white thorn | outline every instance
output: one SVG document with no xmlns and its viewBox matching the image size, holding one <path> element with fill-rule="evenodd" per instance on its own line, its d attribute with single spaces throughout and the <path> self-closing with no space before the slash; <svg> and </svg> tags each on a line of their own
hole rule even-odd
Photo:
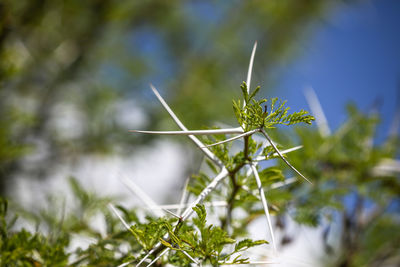
<svg viewBox="0 0 400 267">
<path fill-rule="evenodd" d="M 182 220 L 184 221 L 190 217 L 193 213 L 194 212 L 192 208 L 196 206 L 198 204 L 204 201 L 204 200 L 208 195 L 208 194 L 212 192 L 221 181 L 230 173 L 228 171 L 224 166 L 221 171 L 211 182 L 200 194 L 194 202 L 192 202 L 190 206 L 183 212 L 182 216 Z"/>
<path fill-rule="evenodd" d="M 148 134 L 170 135 L 206 135 L 227 134 L 239 134 L 243 133 L 243 129 L 240 127 L 236 127 L 238 128 L 219 129 L 203 130 L 173 131 L 154 131 L 134 130 L 128 130 L 131 132 L 141 133 Z"/>
<path fill-rule="evenodd" d="M 178 219 L 180 219 L 180 216 L 172 212 L 167 209 L 162 208 L 163 211 Z"/>
<path fill-rule="evenodd" d="M 259 175 L 257 170 L 254 164 L 251 164 L 251 168 L 255 177 L 257 183 L 257 187 L 258 187 L 261 200 L 264 210 L 266 216 L 271 237 L 272 241 L 272 246 L 273 244 L 274 251 L 276 251 L 276 246 L 275 239 L 273 231 L 267 202 L 265 196 L 264 192 Z"/>
<path fill-rule="evenodd" d="M 184 184 L 181 197 L 179 205 L 179 208 L 177 210 L 177 214 L 180 215 L 181 215 L 182 211 L 182 208 L 185 203 L 187 199 L 187 189 L 189 182 L 189 180 L 191 179 L 187 178 Z"/>
<path fill-rule="evenodd" d="M 256 158 L 260 157 L 260 156 L 263 152 L 263 151 L 266 147 L 270 145 L 268 141 L 264 141 L 256 157 Z M 247 164 L 248 168 L 246 174 L 246 175 L 245 181 L 243 181 L 245 184 L 246 179 L 251 175 L 252 171 L 250 166 L 248 165 Z M 254 162 L 255 166 L 257 166 L 258 162 Z"/>
<path fill-rule="evenodd" d="M 295 177 L 290 177 L 292 178 L 288 178 L 281 182 L 277 182 L 272 184 L 270 187 L 270 189 L 276 189 L 293 183 L 297 181 L 298 179 Z"/>
<path fill-rule="evenodd" d="M 165 248 L 154 260 L 147 265 L 147 267 L 150 267 L 152 265 L 160 258 L 171 249 L 167 248 Z"/>
<path fill-rule="evenodd" d="M 253 64 L 256 50 L 257 46 L 257 40 L 254 44 L 252 51 L 250 60 L 249 65 L 247 76 L 246 82 L 247 86 L 247 91 L 249 94 L 251 80 Z"/>
<path fill-rule="evenodd" d="M 118 267 L 124 267 L 132 263 L 133 263 L 133 261 L 130 261 L 126 262 L 117 266 Z"/>
<path fill-rule="evenodd" d="M 303 175 L 293 166 L 286 160 L 278 149 L 272 141 L 266 132 L 262 129 L 261 128 L 261 133 L 263 133 L 263 134 L 270 143 L 271 145 L 282 160 L 294 171 L 304 179 L 311 184 L 313 183 Z"/>
<path fill-rule="evenodd" d="M 280 151 L 282 155 L 298 150 L 304 147 L 301 145 L 299 146 L 294 147 L 284 150 Z M 253 160 L 256 161 L 268 160 L 269 159 L 264 156 L 258 156 Z M 271 156 L 279 156 L 276 152 Z"/>
<path fill-rule="evenodd" d="M 197 261 L 185 251 L 182 250 L 181 252 L 186 255 L 189 259 L 193 261 L 195 264 L 199 265 L 201 264 Z"/>
<path fill-rule="evenodd" d="M 153 252 L 161 246 L 161 242 L 160 242 L 156 244 L 153 249 L 152 249 L 147 253 L 145 257 L 142 258 L 136 266 L 140 266 Z"/>
<path fill-rule="evenodd" d="M 121 178 L 122 183 L 132 192 L 145 204 L 150 208 L 155 207 L 153 206 L 158 206 L 144 191 L 131 180 L 126 178 Z M 152 211 L 156 217 L 161 217 L 165 214 L 159 210 L 153 210 L 152 208 Z"/>
<path fill-rule="evenodd" d="M 128 231 L 131 231 L 130 226 L 128 224 L 122 217 L 114 206 L 110 202 L 108 205 L 111 211 L 117 216 L 124 226 Z"/>
<path fill-rule="evenodd" d="M 242 137 L 250 135 L 260 130 L 256 129 L 254 130 L 252 130 L 236 136 L 213 144 L 207 145 L 204 147 L 210 147 L 218 145 L 232 141 L 233 141 Z"/>
<path fill-rule="evenodd" d="M 305 96 L 312 113 L 315 117 L 319 132 L 324 137 L 329 136 L 331 133 L 326 117 L 324 113 L 321 105 L 315 92 L 312 87 L 306 87 L 304 91 Z"/>
<path fill-rule="evenodd" d="M 273 261 L 252 261 L 244 264 L 251 265 L 268 265 L 273 264 L 275 265 L 281 263 L 276 261 L 275 262 Z M 219 266 L 236 265 L 239 265 L 236 263 L 228 263 L 222 264 L 224 263 L 219 263 Z"/>
<path fill-rule="evenodd" d="M 171 109 L 162 97 L 154 86 L 150 84 L 150 86 L 153 92 L 163 106 L 167 111 L 172 118 L 180 128 L 184 131 L 188 131 L 188 130 L 179 119 Z M 205 148 L 201 148 L 201 149 L 205 155 L 211 159 L 216 165 L 220 166 L 224 165 L 222 163 L 209 149 Z M 204 145 L 198 138 L 192 135 L 187 136 L 199 147 L 203 147 Z"/>
<path fill-rule="evenodd" d="M 180 204 L 174 204 L 160 205 L 149 208 L 150 209 L 167 209 L 172 210 L 176 209 L 177 210 L 191 206 L 191 204 L 189 203 L 184 203 Z M 212 202 L 208 202 L 202 204 L 207 207 L 223 207 L 227 206 L 227 202 L 225 201 L 216 201 Z M 179 213 L 177 212 L 177 214 L 181 214 Z"/>
</svg>

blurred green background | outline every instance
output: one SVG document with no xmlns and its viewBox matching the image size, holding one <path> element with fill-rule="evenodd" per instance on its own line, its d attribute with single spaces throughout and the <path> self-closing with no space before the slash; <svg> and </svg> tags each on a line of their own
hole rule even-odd
<svg viewBox="0 0 400 267">
<path fill-rule="evenodd" d="M 275 132 L 270 135 L 281 144 L 305 145 L 304 149 L 290 156 L 291 162 L 315 182 L 315 188 L 297 186 L 289 189 L 295 200 L 287 206 L 293 205 L 297 222 L 316 226 L 324 220 L 330 221 L 323 234 L 326 254 L 332 253 L 327 240 L 332 222 L 338 222 L 340 229 L 332 230 L 336 243 L 342 247 L 342 258 L 331 266 L 376 266 L 388 259 L 398 264 L 398 227 L 399 202 L 398 157 L 397 125 L 393 125 L 391 134 L 381 138 L 377 146 L 373 142 L 377 132 L 379 104 L 372 105 L 373 94 L 378 91 L 387 99 L 395 102 L 394 82 L 383 73 L 393 76 L 398 64 L 399 51 L 395 44 L 400 40 L 395 20 L 375 30 L 382 35 L 372 35 L 360 40 L 351 30 L 337 43 L 323 35 L 325 51 L 307 50 L 307 44 L 321 40 L 312 38 L 319 26 L 331 23 L 333 13 L 339 29 L 343 25 L 363 29 L 349 10 L 355 6 L 372 6 L 378 18 L 398 18 L 396 1 L 260 0 L 238 1 L 187 1 L 51 0 L 0 0 L 0 196 L 11 196 L 16 179 L 51 180 L 59 166 L 73 167 L 88 156 L 115 157 L 129 157 L 154 140 L 153 136 L 129 134 L 128 129 L 177 129 L 150 91 L 149 83 L 154 84 L 186 126 L 194 129 L 222 122 L 235 125 L 231 100 L 240 97 L 239 86 L 246 76 L 252 45 L 257 39 L 258 45 L 252 87 L 262 85 L 260 97 L 285 96 L 284 87 L 296 87 L 298 81 L 309 80 L 313 85 L 327 88 L 322 94 L 322 106 L 327 108 L 328 119 L 333 119 L 332 135 L 319 134 L 315 128 L 299 130 L 289 137 Z M 363 112 L 351 106 L 348 113 L 349 120 L 339 128 L 344 120 L 338 121 L 347 97 L 345 91 L 353 92 Z M 300 89 L 291 98 L 303 100 L 288 103 L 294 110 L 308 109 Z M 302 54 L 316 55 L 308 64 L 318 63 L 314 69 L 306 64 L 292 67 Z M 392 119 L 392 114 L 384 113 L 382 119 L 387 129 Z M 284 218 L 276 215 L 277 226 L 285 231 Z M 394 40 L 387 46 L 375 45 L 378 40 Z M 292 235 L 282 237 L 282 244 L 291 242 Z M 333 62 L 324 62 L 325 56 L 329 51 Z M 365 84 L 349 83 L 348 76 Z M 353 69 L 353 61 L 366 68 Z M 374 65 L 373 58 L 381 60 L 382 65 Z M 373 77 L 387 79 L 383 82 L 376 79 L 370 82 Z M 367 91 L 369 85 L 377 91 Z M 379 48 L 369 50 L 371 44 Z M 184 166 L 193 170 L 197 166 Z M 331 27 L 332 36 L 337 32 Z"/>
<path fill-rule="evenodd" d="M 174 125 L 168 120 L 148 88 L 152 82 L 169 102 L 179 116 L 184 114 L 184 122 L 189 128 L 201 127 L 228 117 L 228 122 L 233 122 L 231 99 L 239 97 L 239 85 L 245 78 L 251 47 L 256 39 L 261 45 L 257 52 L 257 70 L 253 84 L 261 77 L 264 93 L 272 89 L 281 78 L 275 66 L 291 60 L 300 52 L 301 43 L 306 42 L 312 28 L 310 23 L 320 20 L 340 2 L 311 0 L 253 1 L 129 1 L 103 0 L 79 1 L 45 0 L 1 0 L 0 8 L 0 192 L 5 195 L 9 189 L 9 180 L 27 173 L 30 178 L 47 178 L 54 166 L 79 161 L 82 156 L 95 153 L 107 154 L 114 153 L 122 155 L 134 152 L 134 146 L 148 142 L 150 137 L 130 134 L 126 130 L 134 128 L 173 129 Z"/>
</svg>

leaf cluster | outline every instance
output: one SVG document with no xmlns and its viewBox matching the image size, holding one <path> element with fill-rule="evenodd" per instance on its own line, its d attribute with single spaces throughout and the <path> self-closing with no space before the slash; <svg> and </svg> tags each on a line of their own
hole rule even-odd
<svg viewBox="0 0 400 267">
<path fill-rule="evenodd" d="M 398 172 L 394 168 L 400 147 L 397 136 L 388 136 L 384 141 L 376 142 L 376 136 L 379 119 L 376 113 L 363 113 L 351 104 L 348 108 L 348 120 L 330 135 L 324 136 L 314 129 L 297 129 L 296 134 L 304 147 L 296 153 L 291 154 L 291 160 L 295 166 L 301 166 L 304 173 L 314 178 L 315 187 L 307 188 L 296 186 L 291 187 L 290 191 L 293 197 L 292 204 L 296 208 L 290 215 L 299 223 L 312 226 L 325 225 L 323 240 L 327 251 L 332 251 L 333 243 L 338 245 L 334 248 L 340 257 L 325 259 L 333 262 L 337 267 L 345 263 L 349 266 L 384 266 L 383 262 L 397 262 L 398 248 L 386 244 L 394 244 L 398 238 L 396 234 L 400 229 L 398 222 L 400 218 L 398 209 L 392 207 L 399 205 L 400 182 Z M 342 232 L 333 234 L 330 230 L 333 223 L 338 223 L 342 228 Z M 328 235 L 335 242 L 328 242 Z"/>
<path fill-rule="evenodd" d="M 210 264 L 214 266 L 225 264 L 239 264 L 248 263 L 248 258 L 243 258 L 240 253 L 252 247 L 268 243 L 267 241 L 261 240 L 254 241 L 250 239 L 246 239 L 238 242 L 229 236 L 227 232 L 217 226 L 207 224 L 206 215 L 207 217 L 205 206 L 200 204 L 192 208 L 198 216 L 192 219 L 193 224 L 191 225 L 186 223 L 180 227 L 178 231 L 173 232 L 171 224 L 167 226 L 170 236 L 170 242 L 162 239 L 162 244 L 178 253 L 184 251 L 193 257 L 199 260 L 204 264 Z M 178 254 L 181 256 L 168 256 L 174 261 L 172 263 L 176 266 L 179 261 L 182 265 L 188 259 L 182 254 Z"/>
<path fill-rule="evenodd" d="M 42 264 L 44 262 L 49 265 L 67 265 L 69 255 L 65 250 L 66 245 L 69 243 L 69 239 L 68 235 L 64 234 L 52 239 L 40 233 L 31 233 L 24 229 L 17 231 L 13 231 L 12 228 L 17 220 L 19 218 L 15 215 L 9 220 L 7 215 L 8 207 L 8 201 L 0 197 L 0 266 L 34 266 Z"/>
<path fill-rule="evenodd" d="M 308 112 L 303 110 L 290 114 L 288 113 L 290 108 L 285 106 L 286 101 L 278 102 L 278 98 L 272 98 L 269 103 L 267 99 L 256 100 L 254 98 L 261 88 L 257 86 L 252 93 L 248 94 L 248 88 L 245 82 L 242 82 L 241 88 L 244 100 L 244 104 L 239 100 L 233 102 L 233 109 L 238 122 L 247 131 L 259 128 L 273 128 L 279 125 L 289 125 L 301 123 L 311 124 L 314 119 Z M 269 111 L 267 110 L 269 105 Z"/>
</svg>

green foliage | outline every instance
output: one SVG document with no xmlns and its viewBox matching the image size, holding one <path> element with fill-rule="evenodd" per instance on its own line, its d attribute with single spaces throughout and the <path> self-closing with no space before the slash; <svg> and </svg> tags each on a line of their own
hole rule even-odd
<svg viewBox="0 0 400 267">
<path fill-rule="evenodd" d="M 49 238 L 46 236 L 39 233 L 35 233 L 33 234 L 23 229 L 19 231 L 15 232 L 11 230 L 18 217 L 14 216 L 11 220 L 8 220 L 7 215 L 8 204 L 7 201 L 1 198 L 0 201 L 0 233 L 1 237 L 0 242 L 0 266 L 35 266 L 39 264 L 53 265 L 67 265 L 68 261 L 68 254 L 65 250 L 66 245 L 69 243 L 69 237 L 65 233 L 55 238 Z"/>
<path fill-rule="evenodd" d="M 178 232 L 172 232 L 172 227 L 169 223 L 165 225 L 169 230 L 171 240 L 170 242 L 160 239 L 163 245 L 176 251 L 180 256 L 179 258 L 170 255 L 168 259 L 172 259 L 172 264 L 182 267 L 187 260 L 179 251 L 185 251 L 193 257 L 198 259 L 204 264 L 210 264 L 214 266 L 225 264 L 239 264 L 248 263 L 248 259 L 242 257 L 240 253 L 251 247 L 269 243 L 267 241 L 261 240 L 254 241 L 250 239 L 246 239 L 238 242 L 230 237 L 227 232 L 217 226 L 207 224 L 206 218 L 207 214 L 204 205 L 198 205 L 192 208 L 196 212 L 197 217 L 193 218 L 193 226 L 186 223 L 180 227 Z M 235 244 L 234 249 L 232 249 L 232 244 Z M 228 250 L 232 250 L 229 252 L 224 252 Z M 235 258 L 231 260 L 234 255 Z"/>
<path fill-rule="evenodd" d="M 139 244 L 146 250 L 151 250 L 154 246 L 167 232 L 171 232 L 171 228 L 169 222 L 162 220 L 153 220 L 150 218 L 148 218 L 148 222 L 145 224 L 138 224 L 131 226 L 130 230 L 133 235 L 136 239 Z"/>
<path fill-rule="evenodd" d="M 298 47 L 298 39 L 306 39 L 305 26 L 326 13 L 325 9 L 333 4 L 318 0 L 272 1 L 273 3 L 248 1 L 234 5 L 227 5 L 223 2 L 204 1 L 200 4 L 212 12 L 200 12 L 196 2 L 168 1 L 159 0 L 135 1 L 103 0 L 99 1 L 61 0 L 1 0 L 0 5 L 0 126 L 0 195 L 8 194 L 10 177 L 25 176 L 31 178 L 50 178 L 56 167 L 67 162 L 78 161 L 88 155 L 112 153 L 122 157 L 133 151 L 129 147 L 148 143 L 149 137 L 126 135 L 126 129 L 133 126 L 125 121 L 127 106 L 132 109 L 127 112 L 143 111 L 154 127 L 162 127 L 166 114 L 148 102 L 146 90 L 150 77 L 165 84 L 164 89 L 170 97 L 170 101 L 180 115 L 185 113 L 189 128 L 224 118 L 230 113 L 229 102 L 225 102 L 227 93 L 240 81 L 231 77 L 240 77 L 247 58 L 248 41 L 263 37 L 259 41 L 268 45 L 258 54 L 269 83 L 268 90 L 277 78 L 270 69 L 283 60 L 287 61 Z M 34 155 L 42 150 L 42 145 L 50 150 L 32 163 L 24 160 L 27 155 Z M 202 40 L 214 40 L 204 45 Z M 207 109 L 202 108 L 207 102 Z"/>
<path fill-rule="evenodd" d="M 71 188 L 77 201 L 77 207 L 68 214 L 64 214 L 58 219 L 59 203 L 52 198 L 51 210 L 43 210 L 37 213 L 21 211 L 21 216 L 7 214 L 7 200 L 0 199 L 0 266 L 105 266 L 116 265 L 122 261 L 132 259 L 131 255 L 121 250 L 121 246 L 127 246 L 134 250 L 139 250 L 140 246 L 132 238 L 131 234 L 118 228 L 119 221 L 109 214 L 105 207 L 105 203 L 109 203 L 110 199 L 102 199 L 89 192 L 85 191 L 77 181 L 71 178 Z M 104 216 L 106 227 L 106 236 L 103 235 L 90 223 L 100 211 Z M 25 229 L 16 228 L 18 222 L 28 223 L 32 221 L 42 230 L 33 233 Z M 72 241 L 78 236 L 89 238 L 91 243 L 71 250 Z M 120 211 L 129 219 L 138 219 L 133 210 L 129 211 L 120 207 Z"/>
<path fill-rule="evenodd" d="M 389 136 L 378 144 L 374 141 L 379 121 L 376 113 L 363 114 L 351 104 L 348 108 L 348 120 L 332 134 L 328 136 L 323 136 L 316 130 L 302 128 L 297 130 L 297 135 L 304 146 L 300 151 L 291 154 L 290 158 L 294 165 L 300 166 L 306 176 L 313 177 L 314 186 L 309 188 L 293 186 L 290 191 L 293 196 L 293 206 L 297 208 L 292 214 L 293 218 L 300 223 L 314 226 L 322 224 L 329 229 L 329 225 L 336 223 L 340 225 L 341 231 L 337 233 L 331 233 L 333 242 L 324 241 L 328 252 L 334 250 L 336 254 L 328 256 L 323 260 L 333 262 L 332 266 L 385 266 L 386 262 L 398 262 L 396 258 L 399 252 L 396 246 L 389 245 L 398 241 L 398 233 L 400 229 L 398 222 L 400 218 L 398 210 L 400 187 L 398 171 L 394 171 L 395 159 L 399 152 L 398 136 Z"/>
<path fill-rule="evenodd" d="M 244 106 L 240 100 L 233 102 L 233 107 L 238 123 L 243 126 L 246 131 L 258 128 L 273 128 L 277 125 L 290 125 L 304 122 L 302 123 L 310 124 L 314 120 L 313 116 L 309 115 L 307 111 L 302 110 L 288 115 L 289 107 L 285 107 L 286 101 L 280 102 L 278 104 L 278 98 L 272 98 L 268 104 L 268 99 L 255 100 L 254 98 L 261 87 L 257 87 L 252 93 L 248 94 L 248 89 L 246 84 L 244 81 L 241 86 L 244 99 Z M 268 110 L 268 105 L 270 106 L 269 111 Z"/>
</svg>

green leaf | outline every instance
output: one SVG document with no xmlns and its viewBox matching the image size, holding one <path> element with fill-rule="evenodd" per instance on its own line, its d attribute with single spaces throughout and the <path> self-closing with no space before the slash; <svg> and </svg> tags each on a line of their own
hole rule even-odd
<svg viewBox="0 0 400 267">
<path fill-rule="evenodd" d="M 198 217 L 193 220 L 196 226 L 200 228 L 198 229 L 204 229 L 204 228 L 206 224 L 206 211 L 204 205 L 200 204 L 198 204 L 192 209 L 196 212 L 197 216 Z"/>
<path fill-rule="evenodd" d="M 254 91 L 250 94 L 249 99 L 251 99 L 259 92 L 260 88 L 260 86 L 257 86 Z"/>
<path fill-rule="evenodd" d="M 159 241 L 165 246 L 171 249 L 174 249 L 173 246 L 162 238 L 159 238 Z"/>
<path fill-rule="evenodd" d="M 250 99 L 249 97 L 247 84 L 243 81 L 240 87 L 242 91 L 244 99 L 246 104 L 248 104 L 248 103 Z"/>
</svg>

